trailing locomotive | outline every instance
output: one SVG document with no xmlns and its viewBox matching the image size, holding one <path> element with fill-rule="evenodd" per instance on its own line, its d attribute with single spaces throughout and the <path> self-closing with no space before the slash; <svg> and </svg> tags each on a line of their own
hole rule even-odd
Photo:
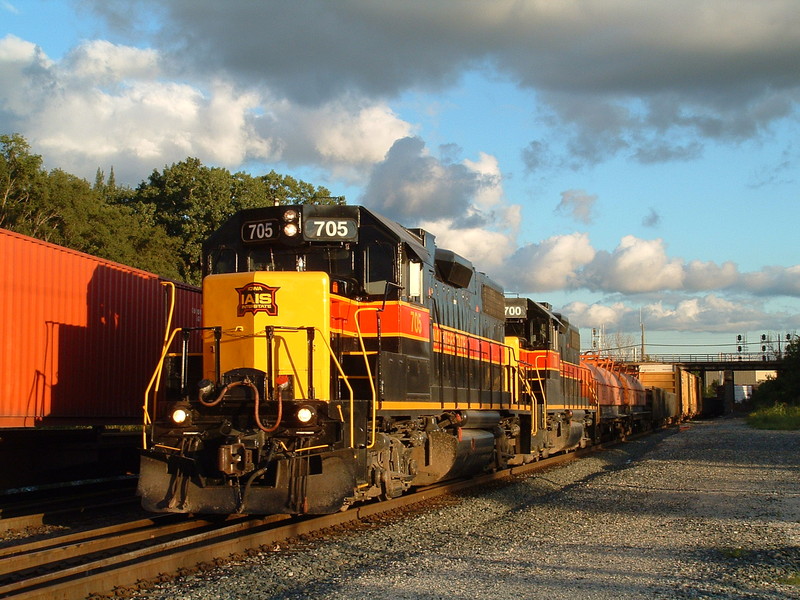
<svg viewBox="0 0 800 600">
<path fill-rule="evenodd" d="M 238 212 L 204 243 L 202 380 L 189 382 L 189 356 L 184 352 L 180 398 L 153 414 L 149 442 L 142 454 L 139 487 L 144 508 L 154 511 L 208 513 L 330 513 L 361 500 L 396 497 L 412 487 L 503 468 L 592 443 L 607 430 L 602 397 L 590 370 L 580 362 L 578 330 L 546 306 L 526 299 L 505 299 L 501 288 L 462 256 L 435 246 L 433 235 L 421 229 L 407 229 L 361 206 L 269 206 Z M 625 415 L 617 410 L 612 420 L 620 423 Z"/>
</svg>

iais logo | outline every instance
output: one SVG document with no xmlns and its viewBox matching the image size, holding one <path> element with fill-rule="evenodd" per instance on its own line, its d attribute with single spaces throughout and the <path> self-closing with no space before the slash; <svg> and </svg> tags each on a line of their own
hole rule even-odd
<svg viewBox="0 0 800 600">
<path fill-rule="evenodd" d="M 277 316 L 278 312 L 278 306 L 276 300 L 276 293 L 280 288 L 276 287 L 272 287 L 256 282 L 252 282 L 240 288 L 235 288 L 239 295 L 238 309 L 237 313 L 240 318 L 248 312 L 254 314 L 261 312 L 265 313 L 269 316 Z"/>
</svg>

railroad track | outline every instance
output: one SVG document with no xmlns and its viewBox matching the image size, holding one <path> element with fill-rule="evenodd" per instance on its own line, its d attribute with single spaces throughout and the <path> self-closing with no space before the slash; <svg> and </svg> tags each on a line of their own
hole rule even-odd
<svg viewBox="0 0 800 600">
<path fill-rule="evenodd" d="M 138 500 L 135 495 L 136 477 L 128 477 L 108 481 L 92 482 L 74 486 L 35 490 L 6 495 L 0 498 L 0 532 L 41 526 L 57 517 L 67 517 L 73 514 L 88 513 L 101 509 L 137 504 Z"/>
<path fill-rule="evenodd" d="M 370 517 L 499 480 L 522 476 L 566 462 L 598 449 L 593 449 L 560 455 L 538 462 L 478 477 L 429 487 L 396 499 L 358 506 L 346 511 L 319 517 L 292 517 L 284 514 L 261 517 L 238 515 L 222 520 L 169 514 L 0 549 L 0 598 L 24 598 L 28 600 L 71 600 L 115 594 L 121 588 L 131 588 L 194 569 L 201 564 L 217 564 L 234 555 L 250 552 L 293 538 L 314 533 L 331 527 L 352 524 Z"/>
</svg>

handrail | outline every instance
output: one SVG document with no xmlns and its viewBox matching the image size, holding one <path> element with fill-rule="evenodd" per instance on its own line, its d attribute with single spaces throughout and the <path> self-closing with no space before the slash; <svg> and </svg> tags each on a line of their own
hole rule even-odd
<svg viewBox="0 0 800 600">
<path fill-rule="evenodd" d="M 163 364 L 171 344 L 175 336 L 183 328 L 175 328 L 166 340 L 164 345 L 156 368 L 146 388 L 144 395 L 144 400 L 143 409 L 144 419 L 143 440 L 143 449 L 147 449 L 147 426 L 152 424 L 149 414 L 149 396 L 152 388 L 155 385 L 153 392 L 153 409 L 155 415 L 156 403 L 156 395 L 158 391 L 158 383 L 161 378 L 161 374 L 163 370 Z"/>
<path fill-rule="evenodd" d="M 371 440 L 366 449 L 370 449 L 375 446 L 376 440 L 377 408 L 377 393 L 375 387 L 363 338 L 358 317 L 359 313 L 363 311 L 374 311 L 379 313 L 382 309 L 374 307 L 363 307 L 356 310 L 354 314 L 354 320 L 356 327 L 360 346 L 364 359 L 372 395 Z"/>
<path fill-rule="evenodd" d="M 321 335 L 313 337 L 316 339 L 322 339 L 337 369 L 349 392 L 350 424 L 349 422 L 350 444 L 351 449 L 355 447 L 354 414 L 355 409 L 354 404 L 354 392 L 349 380 L 329 343 L 327 337 L 321 329 L 317 327 L 310 327 L 306 326 L 294 327 L 274 326 L 271 330 L 277 330 L 286 332 L 311 331 L 317 332 Z M 311 363 L 309 363 L 309 381 L 313 381 L 313 374 L 311 371 Z M 344 423 L 344 416 L 340 414 L 341 419 Z"/>
<path fill-rule="evenodd" d="M 516 356 L 515 348 L 509 345 L 505 345 L 507 350 L 510 352 L 511 358 L 516 366 L 511 368 L 516 372 L 516 377 L 524 386 L 530 398 L 531 405 L 530 409 L 532 428 L 531 435 L 535 435 L 538 433 L 539 427 L 535 412 L 536 404 L 534 393 L 526 377 L 523 376 L 521 365 L 532 366 L 530 364 L 519 359 Z M 519 397 L 517 400 L 517 404 L 519 404 Z"/>
<path fill-rule="evenodd" d="M 343 369 L 328 341 L 325 335 L 318 336 L 323 340 L 336 366 L 338 371 L 349 391 L 350 423 L 349 427 L 350 433 L 350 447 L 355 448 L 354 419 L 354 394 L 353 389 L 349 382 L 348 378 Z M 323 333 L 320 329 L 314 328 L 322 334 Z M 342 421 L 344 421 L 343 415 L 339 415 L 342 416 Z"/>
<path fill-rule="evenodd" d="M 174 283 L 170 281 L 160 281 L 161 285 L 170 289 L 170 302 L 165 330 L 164 340 L 164 344 L 166 344 L 168 338 L 172 320 L 174 315 L 174 311 L 176 299 L 176 288 Z"/>
<path fill-rule="evenodd" d="M 154 410 L 155 408 L 155 399 L 159 389 L 160 376 L 163 369 L 163 360 L 177 330 L 173 331 L 170 336 L 170 330 L 174 313 L 176 298 L 176 291 L 175 284 L 170 281 L 161 281 L 160 285 L 169 289 L 170 293 L 169 306 L 166 323 L 161 355 L 155 372 L 147 386 L 145 392 L 143 408 L 143 421 L 142 444 L 143 449 L 147 449 L 147 428 L 152 422 L 149 416 L 148 407 L 148 399 L 151 388 L 155 379 L 154 400 Z"/>
<path fill-rule="evenodd" d="M 595 405 L 599 405 L 599 398 L 597 392 L 597 382 L 595 381 L 591 371 L 588 367 L 583 364 L 579 364 L 579 376 L 578 380 L 582 390 L 584 383 L 586 387 L 590 401 L 594 400 Z M 582 379 L 580 375 L 582 373 L 585 379 Z"/>
<path fill-rule="evenodd" d="M 541 374 L 541 370 L 538 364 L 541 358 L 545 360 L 545 370 L 547 367 L 547 354 L 546 352 L 543 354 L 536 354 L 535 361 L 533 366 L 536 371 L 537 379 L 539 383 L 540 391 L 542 396 L 543 402 L 543 415 L 547 416 L 547 394 L 544 387 L 543 382 L 543 378 Z"/>
</svg>

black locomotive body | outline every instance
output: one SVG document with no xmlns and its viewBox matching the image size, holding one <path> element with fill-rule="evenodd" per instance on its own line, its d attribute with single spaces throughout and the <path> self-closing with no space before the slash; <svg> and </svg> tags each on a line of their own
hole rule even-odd
<svg viewBox="0 0 800 600">
<path fill-rule="evenodd" d="M 203 326 L 203 379 L 199 382 L 184 381 L 182 398 L 168 407 L 163 419 L 155 418 L 148 447 L 142 454 L 139 494 L 149 510 L 212 513 L 321 513 L 335 511 L 357 500 L 396 496 L 412 486 L 501 467 L 514 454 L 511 426 L 519 410 L 510 380 L 516 375 L 504 339 L 504 300 L 502 290 L 461 256 L 435 247 L 433 236 L 421 230 L 408 230 L 362 207 L 306 205 L 245 210 L 235 215 L 204 243 Z"/>
<path fill-rule="evenodd" d="M 593 372 L 580 364 L 578 330 L 546 306 L 524 299 L 505 299 L 501 288 L 463 257 L 435 246 L 434 236 L 420 229 L 407 229 L 363 207 L 302 205 L 266 207 L 240 211 L 204 243 L 202 375 L 190 382 L 189 356 L 184 351 L 180 397 L 148 416 L 153 422 L 141 462 L 139 490 L 144 508 L 154 511 L 206 513 L 329 513 L 367 499 L 396 497 L 412 487 L 503 468 L 581 446 L 598 438 L 604 407 Z"/>
</svg>

